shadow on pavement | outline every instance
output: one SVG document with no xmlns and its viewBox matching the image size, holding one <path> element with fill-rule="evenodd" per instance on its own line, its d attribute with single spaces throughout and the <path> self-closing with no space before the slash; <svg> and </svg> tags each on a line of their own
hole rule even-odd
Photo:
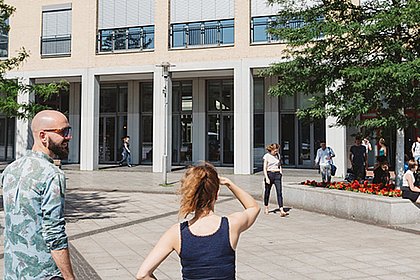
<svg viewBox="0 0 420 280">
<path fill-rule="evenodd" d="M 66 195 L 66 202 L 65 216 L 67 222 L 75 222 L 79 220 L 92 219 L 94 220 L 99 219 L 115 218 L 121 207 L 129 201 L 128 197 L 126 198 L 114 198 L 109 197 L 102 193 L 98 192 L 83 193 L 77 192 L 67 192 Z"/>
</svg>

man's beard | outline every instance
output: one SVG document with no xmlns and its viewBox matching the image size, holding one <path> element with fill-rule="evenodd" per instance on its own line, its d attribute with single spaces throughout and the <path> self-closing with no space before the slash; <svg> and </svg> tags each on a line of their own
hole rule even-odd
<svg viewBox="0 0 420 280">
<path fill-rule="evenodd" d="M 50 138 L 49 143 L 49 150 L 51 150 L 58 158 L 63 159 L 67 159 L 68 157 L 69 151 L 68 142 L 66 142 L 67 144 L 65 147 L 55 144 Z M 64 143 L 63 141 L 62 143 Z"/>
</svg>

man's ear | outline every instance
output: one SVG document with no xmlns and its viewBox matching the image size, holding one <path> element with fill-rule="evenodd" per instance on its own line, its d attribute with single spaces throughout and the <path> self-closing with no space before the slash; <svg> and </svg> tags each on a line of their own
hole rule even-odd
<svg viewBox="0 0 420 280">
<path fill-rule="evenodd" d="M 40 131 L 39 134 L 39 138 L 41 142 L 43 145 L 43 146 L 47 147 L 48 145 L 48 138 L 47 133 L 44 132 L 46 131 Z"/>
</svg>

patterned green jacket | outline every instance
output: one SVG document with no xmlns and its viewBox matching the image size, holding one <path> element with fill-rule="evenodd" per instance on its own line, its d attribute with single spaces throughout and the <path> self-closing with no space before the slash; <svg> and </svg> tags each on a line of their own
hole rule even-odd
<svg viewBox="0 0 420 280">
<path fill-rule="evenodd" d="M 50 253 L 50 250 L 60 250 L 68 247 L 68 241 L 65 231 L 64 208 L 65 178 L 64 173 L 53 164 L 53 160 L 47 155 L 40 152 L 28 151 L 27 155 L 11 163 L 2 173 L 1 182 L 3 189 L 3 199 L 5 219 L 4 240 L 4 280 L 38 279 L 47 280 L 54 276 L 62 276 Z"/>
</svg>

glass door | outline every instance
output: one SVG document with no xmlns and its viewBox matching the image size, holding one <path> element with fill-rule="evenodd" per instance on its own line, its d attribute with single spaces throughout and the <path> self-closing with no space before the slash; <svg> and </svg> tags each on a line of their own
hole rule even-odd
<svg viewBox="0 0 420 280">
<path fill-rule="evenodd" d="M 101 84 L 100 95 L 100 106 L 99 129 L 99 163 L 115 163 L 122 158 L 121 152 L 122 148 L 122 137 L 127 136 L 127 114 L 128 92 L 128 88 L 126 84 Z"/>
<path fill-rule="evenodd" d="M 192 81 L 174 81 L 172 84 L 172 153 L 172 163 L 176 165 L 189 165 L 192 161 L 192 133 L 193 129 L 192 110 L 193 103 L 192 96 Z"/>
<path fill-rule="evenodd" d="M 234 137 L 233 128 L 233 115 L 234 111 L 233 106 L 233 80 L 229 79 L 230 80 L 211 80 L 207 81 L 207 151 L 207 160 L 216 165 L 227 166 L 232 166 L 233 164 L 234 153 L 233 144 Z"/>
<path fill-rule="evenodd" d="M 139 150 L 140 154 L 139 156 L 141 164 L 150 165 L 152 164 L 153 156 L 153 149 L 152 151 L 153 143 L 153 82 L 141 82 L 140 85 L 140 102 L 139 106 L 140 110 L 140 126 L 139 130 L 140 148 Z"/>
<path fill-rule="evenodd" d="M 296 133 L 295 124 L 295 114 L 282 114 L 280 119 L 281 133 L 281 153 L 284 165 L 289 166 L 293 166 L 296 164 L 295 151 L 296 151 L 295 144 L 295 131 Z"/>
<path fill-rule="evenodd" d="M 306 108 L 310 103 L 309 96 L 299 95 L 293 96 L 284 96 L 280 97 L 279 107 L 280 117 L 280 134 L 283 163 L 286 166 L 295 167 L 312 168 L 315 160 L 316 152 L 319 147 L 321 140 L 325 140 L 326 132 L 325 123 L 325 119 L 317 120 L 313 122 L 308 122 L 301 120 L 297 117 L 296 113 L 299 108 Z"/>
<path fill-rule="evenodd" d="M 99 135 L 99 163 L 110 163 L 116 161 L 116 136 L 115 132 L 116 124 L 116 117 L 109 116 L 100 118 Z"/>
<path fill-rule="evenodd" d="M 0 161 L 9 161 L 14 159 L 14 155 L 15 149 L 14 150 L 15 134 L 15 118 L 0 117 Z"/>
<path fill-rule="evenodd" d="M 309 123 L 304 122 L 299 120 L 298 122 L 299 130 L 299 151 L 298 158 L 300 167 L 301 166 L 308 167 L 312 167 L 313 165 L 313 161 L 314 159 L 310 156 L 313 154 L 310 152 L 314 149 L 313 145 L 313 141 L 310 140 L 313 138 L 313 126 Z"/>
</svg>

